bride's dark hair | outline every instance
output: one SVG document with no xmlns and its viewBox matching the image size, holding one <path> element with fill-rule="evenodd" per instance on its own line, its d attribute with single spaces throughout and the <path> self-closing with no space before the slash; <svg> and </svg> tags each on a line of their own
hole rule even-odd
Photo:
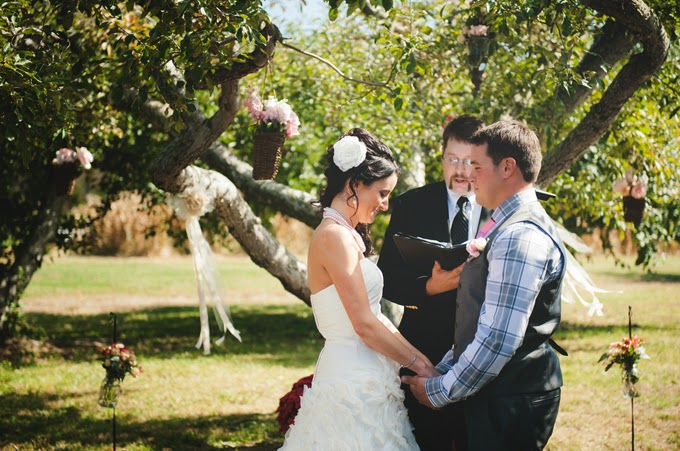
<svg viewBox="0 0 680 451">
<path fill-rule="evenodd" d="M 355 190 L 359 183 L 369 186 L 377 180 L 381 180 L 395 174 L 399 175 L 400 170 L 390 149 L 370 132 L 361 128 L 353 128 L 342 135 L 338 140 L 346 136 L 355 136 L 366 145 L 367 151 L 365 160 L 356 167 L 343 171 L 333 162 L 334 150 L 333 144 L 328 147 L 326 155 L 328 166 L 324 173 L 326 177 L 326 187 L 320 197 L 318 204 L 321 208 L 330 207 L 333 198 L 344 189 L 346 183 L 349 179 L 349 188 L 352 195 L 347 199 L 348 205 L 352 198 L 358 199 Z M 366 246 L 365 256 L 372 254 L 372 243 L 370 235 L 370 230 L 367 224 L 359 223 L 356 228 L 363 240 Z"/>
</svg>

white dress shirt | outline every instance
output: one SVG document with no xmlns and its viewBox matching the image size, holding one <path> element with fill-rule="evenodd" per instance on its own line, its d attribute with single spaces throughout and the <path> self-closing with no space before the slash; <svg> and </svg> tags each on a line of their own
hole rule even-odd
<svg viewBox="0 0 680 451">
<path fill-rule="evenodd" d="M 475 238 L 479 224 L 482 208 L 479 204 L 476 203 L 476 197 L 474 193 L 468 193 L 466 196 L 469 201 L 466 205 L 469 220 L 468 233 L 468 240 Z M 458 200 L 461 196 L 455 193 L 451 190 L 447 188 L 448 200 L 448 227 L 450 231 L 453 220 L 459 209 L 457 204 Z"/>
</svg>

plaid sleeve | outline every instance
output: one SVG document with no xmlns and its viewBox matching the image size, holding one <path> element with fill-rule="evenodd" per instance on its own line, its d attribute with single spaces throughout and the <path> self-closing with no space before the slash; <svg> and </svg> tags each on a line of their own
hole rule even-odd
<svg viewBox="0 0 680 451">
<path fill-rule="evenodd" d="M 448 390 L 445 386 L 443 380 L 444 376 L 435 377 L 427 379 L 426 384 L 426 391 L 428 398 L 432 404 L 436 407 L 442 407 L 446 405 L 451 403 L 452 401 L 448 396 Z"/>
<path fill-rule="evenodd" d="M 443 374 L 449 371 L 453 366 L 453 349 L 451 349 L 445 355 L 442 359 L 435 367 L 435 368 L 439 373 Z"/>
</svg>

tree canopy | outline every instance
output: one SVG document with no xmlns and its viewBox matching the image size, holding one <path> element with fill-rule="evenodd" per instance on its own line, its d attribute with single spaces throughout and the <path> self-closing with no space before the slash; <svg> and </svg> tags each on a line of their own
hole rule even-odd
<svg viewBox="0 0 680 451">
<path fill-rule="evenodd" d="M 179 2 L 32 2 L 21 0 L 4 4 L 0 29 L 0 138 L 5 144 L 0 156 L 0 196 L 3 255 L 0 261 L 0 335 L 6 335 L 15 325 L 19 298 L 52 242 L 67 247 L 94 231 L 86 218 L 77 220 L 67 213 L 71 199 L 53 190 L 58 171 L 52 161 L 58 148 L 84 146 L 94 153 L 94 171 L 87 177 L 91 189 L 104 195 L 103 210 L 120 191 L 135 190 L 159 201 L 164 193 L 183 194 L 197 187 L 210 188 L 216 216 L 256 263 L 280 279 L 286 289 L 308 302 L 305 266 L 270 234 L 261 219 L 274 210 L 313 226 L 320 220 L 310 203 L 319 191 L 325 149 L 342 130 L 356 125 L 371 129 L 394 149 L 405 170 L 399 190 L 439 178 L 437 158 L 442 125 L 450 114 L 471 113 L 491 122 L 508 115 L 526 121 L 538 131 L 546 153 L 538 184 L 558 194 L 559 201 L 548 204 L 551 215 L 574 232 L 623 230 L 633 227 L 640 263 L 648 264 L 660 245 L 678 240 L 679 128 L 677 2 L 629 0 L 447 2 L 436 0 L 408 3 L 328 0 L 330 22 L 317 32 L 282 35 L 258 0 Z M 246 91 L 256 88 L 263 94 L 286 98 L 301 119 L 301 135 L 288 140 L 278 182 L 253 181 L 251 163 L 252 125 L 239 100 Z M 629 167 L 649 182 L 644 221 L 637 227 L 624 223 L 621 204 L 610 187 Z"/>
</svg>

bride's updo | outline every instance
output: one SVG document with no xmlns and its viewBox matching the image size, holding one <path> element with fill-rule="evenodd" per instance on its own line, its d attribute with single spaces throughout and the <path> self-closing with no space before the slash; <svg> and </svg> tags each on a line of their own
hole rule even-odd
<svg viewBox="0 0 680 451">
<path fill-rule="evenodd" d="M 370 132 L 361 128 L 353 128 L 342 135 L 337 142 L 329 146 L 327 150 L 327 160 L 328 166 L 324 173 L 326 177 L 326 187 L 320 197 L 319 204 L 322 208 L 330 206 L 332 201 L 336 195 L 342 192 L 348 179 L 351 195 L 347 200 L 349 206 L 352 199 L 357 199 L 356 188 L 360 182 L 368 186 L 377 181 L 388 177 L 395 173 L 399 176 L 400 170 L 390 149 Z M 335 156 L 336 150 L 335 146 L 341 141 L 355 141 L 344 139 L 348 137 L 354 137 L 365 146 L 365 159 L 361 160 L 361 156 L 353 155 L 348 159 Z M 368 224 L 359 223 L 356 228 L 366 245 L 365 256 L 372 254 L 372 244 Z"/>
</svg>

